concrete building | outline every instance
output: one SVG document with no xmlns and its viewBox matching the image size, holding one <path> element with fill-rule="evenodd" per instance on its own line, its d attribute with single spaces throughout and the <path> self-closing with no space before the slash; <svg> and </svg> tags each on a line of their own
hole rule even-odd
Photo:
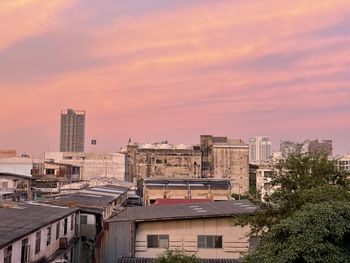
<svg viewBox="0 0 350 263">
<path fill-rule="evenodd" d="M 248 213 L 254 213 L 257 209 L 247 200 L 238 200 L 236 201 L 207 202 L 187 204 L 158 205 L 143 207 L 130 207 L 107 221 L 108 226 L 106 229 L 105 237 L 103 241 L 104 249 L 101 255 L 101 262 L 118 262 L 126 257 L 139 258 L 154 258 L 167 249 L 175 249 L 189 253 L 196 253 L 199 258 L 206 259 L 233 259 L 238 260 L 243 252 L 247 252 L 253 239 L 249 239 L 247 235 L 249 227 L 234 226 L 233 215 Z"/>
<path fill-rule="evenodd" d="M 266 165 L 260 165 L 256 170 L 256 187 L 257 191 L 260 196 L 262 201 L 264 201 L 266 197 L 267 197 L 273 193 L 275 189 L 275 187 L 271 185 L 271 183 L 273 172 L 273 168 L 269 165 L 264 164 Z"/>
<path fill-rule="evenodd" d="M 70 109 L 66 110 L 62 110 L 61 113 L 60 137 L 60 152 L 84 152 L 85 138 L 85 111 L 75 110 Z"/>
<path fill-rule="evenodd" d="M 63 152 L 45 152 L 45 158 L 52 161 L 56 163 L 71 164 L 69 165 L 80 167 L 80 180 L 89 180 L 103 177 L 121 180 L 125 180 L 125 155 L 120 153 L 85 153 Z"/>
<path fill-rule="evenodd" d="M 332 156 L 332 151 L 333 149 L 332 144 L 332 140 L 324 140 L 318 141 L 320 140 L 316 139 L 312 141 L 308 141 L 308 152 L 314 154 L 324 154 L 328 156 Z"/>
<path fill-rule="evenodd" d="M 350 155 L 337 155 L 332 158 L 328 158 L 331 160 L 335 162 L 335 164 L 338 168 L 339 169 L 350 172 Z"/>
<path fill-rule="evenodd" d="M 77 209 L 28 204 L 23 204 L 11 207 L 0 210 L 0 263 L 23 262 L 63 262 L 67 262 L 78 263 L 77 257 L 78 255 L 77 251 L 76 224 L 76 217 L 78 213 Z"/>
<path fill-rule="evenodd" d="M 229 179 L 159 179 L 145 179 L 143 186 L 143 201 L 144 205 L 148 205 L 156 203 L 158 199 L 203 199 L 210 200 L 214 201 L 231 200 L 231 185 Z"/>
<path fill-rule="evenodd" d="M 150 144 L 139 144 L 130 142 L 127 146 L 127 149 L 121 151 L 126 153 L 127 159 L 128 180 L 133 181 L 138 181 L 139 179 L 154 178 L 201 178 L 201 170 L 200 166 L 201 162 L 201 152 L 199 146 L 191 146 L 182 144 L 174 145 L 169 144 L 166 142 Z"/>
<path fill-rule="evenodd" d="M 33 164 L 36 160 L 32 158 L 26 157 L 13 157 L 9 158 L 1 158 L 0 161 L 0 172 L 4 172 L 16 174 L 20 175 L 31 176 L 31 173 L 33 168 Z"/>
<path fill-rule="evenodd" d="M 239 139 L 229 139 L 226 137 L 215 137 L 211 135 L 201 135 L 200 140 L 201 140 L 202 162 L 202 177 L 213 178 L 225 178 L 229 179 L 234 193 L 243 194 L 249 190 L 249 146 Z"/>
<path fill-rule="evenodd" d="M 80 208 L 79 219 L 79 233 L 81 238 L 81 250 L 79 258 L 79 262 L 98 262 L 101 240 L 103 238 L 105 221 L 123 209 L 123 208 L 127 203 L 127 194 L 129 188 L 106 185 L 107 186 L 92 187 L 76 192 L 58 195 L 42 201 L 49 204 L 62 206 Z"/>
<path fill-rule="evenodd" d="M 4 200 L 19 201 L 32 200 L 33 196 L 33 194 L 31 188 L 32 183 L 31 182 L 32 178 L 28 176 L 23 175 L 19 175 L 10 173 L 6 173 L 0 172 L 0 201 Z"/>
<path fill-rule="evenodd" d="M 292 141 L 281 141 L 280 144 L 280 152 L 282 153 L 282 157 L 284 158 L 288 158 L 292 153 L 294 153 L 296 146 L 297 148 L 297 143 L 296 143 Z"/>
<path fill-rule="evenodd" d="M 272 153 L 272 144 L 271 140 L 267 137 L 257 136 L 258 137 L 251 138 L 249 139 L 250 153 L 250 162 L 255 163 L 266 161 L 271 157 Z"/>
</svg>

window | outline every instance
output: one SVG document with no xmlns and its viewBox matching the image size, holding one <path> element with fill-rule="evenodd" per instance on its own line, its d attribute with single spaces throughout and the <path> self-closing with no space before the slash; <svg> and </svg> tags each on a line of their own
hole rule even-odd
<svg viewBox="0 0 350 263">
<path fill-rule="evenodd" d="M 12 245 L 4 249 L 4 263 L 11 263 L 12 261 Z"/>
<path fill-rule="evenodd" d="M 45 169 L 46 171 L 46 175 L 54 175 L 55 174 L 55 170 L 53 169 Z"/>
<path fill-rule="evenodd" d="M 41 231 L 40 231 L 36 233 L 35 246 L 35 254 L 38 254 L 40 252 L 41 238 Z"/>
<path fill-rule="evenodd" d="M 68 234 L 67 233 L 68 222 L 68 218 L 65 218 L 64 221 L 64 235 Z"/>
<path fill-rule="evenodd" d="M 28 238 L 26 238 L 22 240 L 21 253 L 21 263 L 29 262 L 29 253 Z"/>
<path fill-rule="evenodd" d="M 51 241 L 51 226 L 49 227 L 47 227 L 47 243 L 46 241 L 47 246 L 50 245 Z"/>
<path fill-rule="evenodd" d="M 147 238 L 147 247 L 150 248 L 165 248 L 165 249 L 169 248 L 169 235 L 148 235 Z"/>
<path fill-rule="evenodd" d="M 80 224 L 82 225 L 86 225 L 87 223 L 87 216 L 85 215 L 81 215 L 80 218 Z"/>
<path fill-rule="evenodd" d="M 72 231 L 74 227 L 74 215 L 71 215 L 71 229 L 70 227 L 71 231 Z"/>
<path fill-rule="evenodd" d="M 198 248 L 222 248 L 222 236 L 213 236 L 199 235 L 198 238 L 197 242 Z"/>
<path fill-rule="evenodd" d="M 59 221 L 56 225 L 56 241 L 60 236 L 60 223 Z"/>
</svg>

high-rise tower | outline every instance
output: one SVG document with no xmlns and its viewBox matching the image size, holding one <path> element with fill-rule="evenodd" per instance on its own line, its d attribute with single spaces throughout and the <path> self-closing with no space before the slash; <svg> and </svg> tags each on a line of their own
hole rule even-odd
<svg viewBox="0 0 350 263">
<path fill-rule="evenodd" d="M 85 111 L 68 109 L 61 111 L 61 117 L 60 140 L 60 152 L 84 152 L 85 130 Z"/>
</svg>

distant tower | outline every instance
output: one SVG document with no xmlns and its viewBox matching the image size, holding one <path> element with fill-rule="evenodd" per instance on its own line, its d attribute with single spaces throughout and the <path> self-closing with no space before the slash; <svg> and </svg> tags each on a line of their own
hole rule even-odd
<svg viewBox="0 0 350 263">
<path fill-rule="evenodd" d="M 61 110 L 61 117 L 60 140 L 60 152 L 84 152 L 85 132 L 85 111 L 81 111 L 69 109 L 67 110 Z"/>
<path fill-rule="evenodd" d="M 267 161 L 272 155 L 272 149 L 271 151 L 272 144 L 271 140 L 269 138 L 265 137 L 258 136 L 258 137 L 251 138 L 249 139 L 250 151 L 250 161 L 256 162 Z"/>
</svg>

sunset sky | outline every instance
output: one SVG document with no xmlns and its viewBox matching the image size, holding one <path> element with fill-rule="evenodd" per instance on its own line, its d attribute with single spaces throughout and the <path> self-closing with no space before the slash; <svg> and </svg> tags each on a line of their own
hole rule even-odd
<svg viewBox="0 0 350 263">
<path fill-rule="evenodd" d="M 297 1 L 198 0 L 0 0 L 0 149 L 9 148 L 38 155 L 45 151 L 58 151 L 60 111 L 67 108 L 86 110 L 86 150 L 92 150 L 87 141 L 93 138 L 98 141 L 97 150 L 102 152 L 115 151 L 127 143 L 129 137 L 138 142 L 153 142 L 167 139 L 171 143 L 199 143 L 199 134 L 212 134 L 245 139 L 258 135 L 270 136 L 276 150 L 280 140 L 329 139 L 333 139 L 335 154 L 346 154 L 350 149 L 350 1 L 321 0 Z"/>
</svg>

